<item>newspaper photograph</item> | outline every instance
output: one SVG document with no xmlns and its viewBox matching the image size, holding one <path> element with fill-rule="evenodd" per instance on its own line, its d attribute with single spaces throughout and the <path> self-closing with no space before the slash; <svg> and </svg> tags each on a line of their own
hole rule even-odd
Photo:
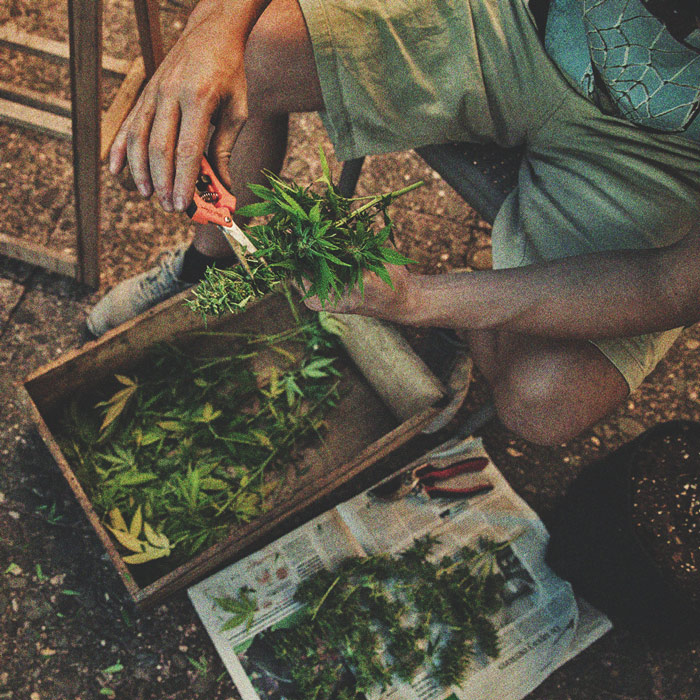
<svg viewBox="0 0 700 700">
<path fill-rule="evenodd" d="M 514 700 L 522 699 L 561 665 L 606 633 L 612 626 L 606 617 L 574 596 L 569 584 L 555 576 L 543 561 L 549 535 L 534 511 L 515 493 L 487 455 L 479 439 L 469 439 L 426 455 L 399 477 L 391 478 L 302 526 L 253 555 L 235 563 L 189 589 L 188 594 L 243 700 L 307 700 L 312 696 L 356 700 Z M 446 606 L 452 599 L 469 620 L 459 629 Z M 324 628 L 338 648 L 323 640 Z M 316 589 L 317 599 L 303 597 Z"/>
</svg>

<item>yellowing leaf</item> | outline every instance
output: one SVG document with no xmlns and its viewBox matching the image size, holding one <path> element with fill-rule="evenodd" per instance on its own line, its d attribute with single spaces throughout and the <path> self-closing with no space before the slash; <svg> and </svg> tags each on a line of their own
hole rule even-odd
<svg viewBox="0 0 700 700">
<path fill-rule="evenodd" d="M 182 427 L 180 423 L 175 421 L 161 421 L 156 424 L 164 430 L 172 432 L 178 432 L 182 430 Z"/>
<path fill-rule="evenodd" d="M 151 526 L 147 522 L 143 522 L 143 527 L 144 533 L 147 540 L 151 545 L 157 548 L 161 548 L 170 549 L 170 544 L 169 539 L 163 534 L 155 532 Z"/>
<path fill-rule="evenodd" d="M 277 487 L 279 483 L 277 479 L 264 484 L 261 488 L 261 494 L 264 498 L 274 492 Z"/>
<path fill-rule="evenodd" d="M 145 550 L 142 552 L 124 557 L 124 562 L 128 564 L 139 564 L 146 563 L 153 560 L 167 556 L 171 553 L 169 548 L 159 548 L 146 545 Z"/>
<path fill-rule="evenodd" d="M 272 346 L 271 349 L 283 357 L 287 359 L 290 363 L 295 364 L 299 361 L 296 355 L 284 348 L 279 346 Z"/>
<path fill-rule="evenodd" d="M 98 405 L 103 405 L 109 407 L 106 413 L 102 424 L 100 427 L 100 432 L 104 431 L 123 411 L 130 399 L 135 393 L 138 387 L 133 382 L 124 389 L 117 392 L 108 400 Z"/>
<path fill-rule="evenodd" d="M 221 411 L 217 410 L 215 411 L 211 403 L 207 402 L 204 406 L 202 410 L 202 416 L 201 420 L 206 423 L 208 423 L 214 420 L 221 415 Z"/>
<path fill-rule="evenodd" d="M 262 431 L 258 430 L 251 430 L 251 434 L 256 438 L 261 445 L 270 449 L 270 450 L 274 450 L 274 446 L 270 440 L 267 434 Z"/>
<path fill-rule="evenodd" d="M 109 511 L 109 515 L 111 523 L 113 528 L 120 531 L 127 532 L 128 528 L 124 519 L 121 512 L 118 507 L 115 507 Z"/>
<path fill-rule="evenodd" d="M 143 551 L 143 543 L 135 537 L 130 534 L 129 532 L 117 530 L 107 525 L 106 527 L 110 530 L 119 543 L 128 549 L 135 552 L 139 552 Z"/>
<path fill-rule="evenodd" d="M 137 538 L 141 531 L 143 522 L 142 515 L 141 506 L 139 505 L 132 519 L 131 523 L 129 527 L 129 533 L 132 537 Z"/>
<path fill-rule="evenodd" d="M 123 375 L 116 374 L 114 375 L 117 380 L 124 385 L 136 387 L 137 385 L 135 381 L 130 378 Z"/>
</svg>

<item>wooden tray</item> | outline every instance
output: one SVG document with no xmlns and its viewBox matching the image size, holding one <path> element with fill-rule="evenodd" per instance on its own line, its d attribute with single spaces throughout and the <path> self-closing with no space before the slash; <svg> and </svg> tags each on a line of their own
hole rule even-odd
<svg viewBox="0 0 700 700">
<path fill-rule="evenodd" d="M 197 331 L 273 332 L 292 325 L 293 319 L 288 300 L 282 295 L 271 295 L 251 305 L 244 313 L 204 322 L 184 305 L 187 291 L 159 305 L 133 320 L 34 372 L 25 379 L 20 388 L 41 436 L 50 451 L 109 555 L 136 606 L 147 606 L 184 587 L 190 585 L 224 564 L 251 552 L 331 505 L 334 492 L 365 473 L 375 464 L 414 437 L 439 413 L 439 409 L 429 406 L 402 420 L 396 418 L 353 362 L 348 359 L 340 401 L 327 417 L 328 430 L 321 446 L 305 454 L 304 473 L 285 480 L 285 485 L 275 496 L 272 508 L 252 522 L 235 528 L 228 537 L 151 583 L 140 586 L 96 513 L 72 468 L 60 449 L 53 432 L 58 418 L 66 405 L 77 392 L 94 390 L 101 383 L 112 379 L 115 373 L 126 373 L 148 354 L 155 344 L 166 341 L 203 353 L 216 352 L 215 343 L 229 342 L 215 336 L 203 335 Z M 302 307 L 301 313 L 311 313 Z"/>
</svg>

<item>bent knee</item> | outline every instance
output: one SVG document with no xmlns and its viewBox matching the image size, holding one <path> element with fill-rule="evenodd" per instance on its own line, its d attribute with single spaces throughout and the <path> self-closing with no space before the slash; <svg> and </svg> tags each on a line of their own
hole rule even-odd
<svg viewBox="0 0 700 700">
<path fill-rule="evenodd" d="M 493 386 L 494 400 L 499 418 L 504 426 L 530 442 L 546 446 L 556 446 L 571 440 L 595 423 L 624 399 L 627 394 L 625 382 L 608 384 L 583 381 L 578 383 L 572 382 L 572 378 L 559 376 L 556 372 L 526 371 L 515 371 L 502 378 Z"/>
</svg>

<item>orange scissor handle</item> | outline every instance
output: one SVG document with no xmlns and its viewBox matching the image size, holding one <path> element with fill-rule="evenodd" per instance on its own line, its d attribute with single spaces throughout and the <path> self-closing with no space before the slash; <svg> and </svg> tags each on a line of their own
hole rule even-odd
<svg viewBox="0 0 700 700">
<path fill-rule="evenodd" d="M 230 227 L 232 223 L 232 217 L 236 207 L 236 198 L 222 185 L 205 157 L 203 157 L 193 199 L 186 212 L 194 222 L 203 224 L 210 223 L 225 227 Z"/>
</svg>

